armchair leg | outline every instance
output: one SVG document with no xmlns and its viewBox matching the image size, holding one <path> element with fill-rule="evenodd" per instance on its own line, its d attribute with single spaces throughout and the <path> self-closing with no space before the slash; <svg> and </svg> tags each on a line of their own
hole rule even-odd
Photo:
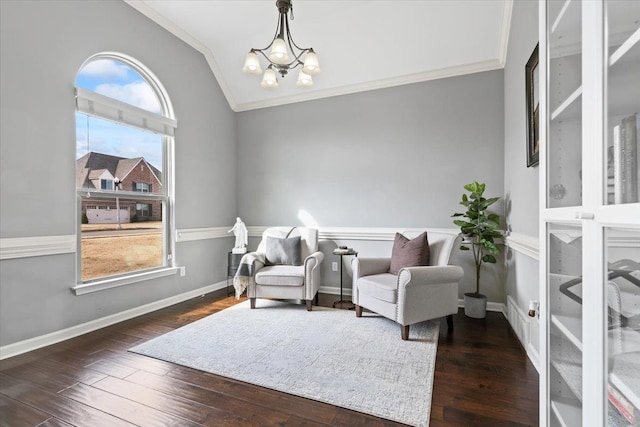
<svg viewBox="0 0 640 427">
<path fill-rule="evenodd" d="M 447 315 L 446 318 L 448 329 L 449 331 L 453 331 L 453 327 L 454 328 L 452 315 Z"/>
<path fill-rule="evenodd" d="M 306 305 L 307 311 L 312 311 L 312 305 L 313 301 L 312 299 L 310 300 L 306 300 Z"/>
<path fill-rule="evenodd" d="M 357 317 L 362 317 L 363 307 L 359 305 L 355 305 L 356 318 Z"/>
<path fill-rule="evenodd" d="M 401 332 L 402 340 L 408 340 L 409 336 L 409 333 L 410 325 L 401 325 Z"/>
<path fill-rule="evenodd" d="M 255 309 L 256 307 L 256 298 L 254 297 L 252 298 L 250 298 L 250 307 L 251 309 Z"/>
</svg>

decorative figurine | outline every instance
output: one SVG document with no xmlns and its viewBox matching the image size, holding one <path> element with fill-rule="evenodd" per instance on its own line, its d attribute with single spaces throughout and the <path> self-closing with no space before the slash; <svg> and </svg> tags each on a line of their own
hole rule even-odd
<svg viewBox="0 0 640 427">
<path fill-rule="evenodd" d="M 247 228 L 243 222 L 240 217 L 237 217 L 236 222 L 232 228 L 227 232 L 233 232 L 235 236 L 235 245 L 233 249 L 232 248 L 232 253 L 237 254 L 243 254 L 247 252 L 248 236 Z"/>
</svg>

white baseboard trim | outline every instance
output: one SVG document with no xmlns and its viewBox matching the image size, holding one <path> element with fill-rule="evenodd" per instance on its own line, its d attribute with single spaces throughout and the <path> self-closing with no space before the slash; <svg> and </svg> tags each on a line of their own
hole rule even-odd
<svg viewBox="0 0 640 427">
<path fill-rule="evenodd" d="M 531 318 L 518 306 L 516 302 L 511 296 L 507 296 L 507 311 L 505 315 L 511 326 L 521 343 L 526 352 L 528 357 L 538 372 L 540 373 L 539 360 L 539 354 L 531 341 L 530 336 Z"/>
<path fill-rule="evenodd" d="M 37 337 L 32 338 L 0 347 L 0 360 L 15 356 L 63 341 L 127 320 L 136 317 L 185 301 L 217 290 L 226 288 L 226 281 L 222 281 L 217 283 L 157 301 L 97 319 L 78 325 Z"/>
<path fill-rule="evenodd" d="M 330 285 L 320 286 L 320 287 L 318 292 L 321 293 L 333 295 L 340 295 L 340 288 L 339 284 L 335 285 Z M 343 296 L 349 296 L 349 298 L 352 294 L 351 284 L 349 284 L 349 288 L 345 288 L 343 284 Z"/>
<path fill-rule="evenodd" d="M 487 304 L 487 311 L 494 312 L 498 312 L 504 314 L 505 312 L 505 305 L 502 303 L 488 301 Z M 464 299 L 458 299 L 458 307 L 463 308 L 464 308 Z"/>
<path fill-rule="evenodd" d="M 526 348 L 527 355 L 539 374 L 541 374 L 539 353 L 531 343 L 529 343 Z"/>
</svg>

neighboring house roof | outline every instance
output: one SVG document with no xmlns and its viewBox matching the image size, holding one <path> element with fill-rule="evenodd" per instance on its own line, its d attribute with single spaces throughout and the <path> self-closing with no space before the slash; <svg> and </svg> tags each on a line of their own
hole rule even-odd
<svg viewBox="0 0 640 427">
<path fill-rule="evenodd" d="M 77 188 L 97 188 L 90 181 L 99 178 L 106 169 L 113 177 L 117 177 L 123 181 L 138 163 L 144 162 L 156 177 L 161 184 L 161 171 L 149 163 L 142 157 L 130 159 L 96 152 L 90 152 L 76 160 L 76 184 Z"/>
<path fill-rule="evenodd" d="M 90 170 L 89 174 L 88 176 L 89 180 L 97 179 L 100 178 L 107 169 L 98 169 L 94 170 Z"/>
</svg>

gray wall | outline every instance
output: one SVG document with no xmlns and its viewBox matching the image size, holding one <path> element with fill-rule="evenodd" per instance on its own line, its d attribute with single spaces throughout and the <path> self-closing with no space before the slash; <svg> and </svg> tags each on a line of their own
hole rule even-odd
<svg viewBox="0 0 640 427">
<path fill-rule="evenodd" d="M 456 228 L 450 216 L 463 208 L 459 204 L 464 185 L 474 180 L 486 182 L 489 196 L 502 196 L 504 186 L 503 123 L 504 117 L 503 72 L 498 70 L 240 113 L 237 118 L 238 156 L 238 212 L 248 225 L 302 225 L 298 211 L 305 210 L 320 227 L 387 227 L 401 230 L 407 228 Z M 339 275 L 330 271 L 330 263 L 338 259 L 329 252 L 338 244 L 353 246 L 364 256 L 391 255 L 391 242 L 342 241 L 325 243 L 322 248 L 326 256 L 322 271 L 322 284 L 333 286 L 339 285 Z M 488 265 L 480 291 L 487 293 L 491 301 L 504 302 L 504 269 Z M 475 290 L 474 271 L 467 252 L 457 259 L 467 272 L 459 294 Z M 498 203 L 495 210 L 502 215 L 504 204 Z"/>
<path fill-rule="evenodd" d="M 538 239 L 539 222 L 538 183 L 539 167 L 526 168 L 526 133 L 525 66 L 538 41 L 538 3 L 531 1 L 516 1 L 514 4 L 506 65 L 504 71 L 504 93 L 505 101 L 504 133 L 505 137 L 504 146 L 505 179 L 504 194 L 507 201 L 507 219 L 508 229 L 512 232 Z M 506 291 L 523 311 L 528 311 L 528 300 L 539 300 L 538 265 L 537 260 L 514 251 L 507 253 Z M 531 341 L 538 349 L 538 321 L 532 321 Z"/>
<path fill-rule="evenodd" d="M 176 222 L 178 228 L 216 227 L 234 223 L 236 209 L 234 178 L 236 171 L 235 118 L 202 55 L 121 1 L 4 1 L 0 2 L 0 53 L 1 104 L 0 165 L 2 189 L 0 200 L 0 237 L 5 238 L 76 234 L 74 83 L 79 66 L 91 55 L 103 51 L 118 51 L 134 57 L 152 70 L 165 87 L 171 99 L 178 122 L 176 141 Z M 81 296 L 74 296 L 70 289 L 75 283 L 76 258 L 74 254 L 3 260 L 0 271 L 0 346 L 72 326 L 224 280 L 228 238 L 176 244 L 177 264 L 187 266 L 187 277 L 174 276 Z"/>
<path fill-rule="evenodd" d="M 499 70 L 246 112 L 238 113 L 238 211 L 244 222 L 252 225 L 299 224 L 298 211 L 304 208 L 321 226 L 372 227 L 435 227 L 454 228 L 450 216 L 460 208 L 458 204 L 465 184 L 475 180 L 487 183 L 489 195 L 500 196 L 503 189 L 503 72 Z"/>
</svg>

